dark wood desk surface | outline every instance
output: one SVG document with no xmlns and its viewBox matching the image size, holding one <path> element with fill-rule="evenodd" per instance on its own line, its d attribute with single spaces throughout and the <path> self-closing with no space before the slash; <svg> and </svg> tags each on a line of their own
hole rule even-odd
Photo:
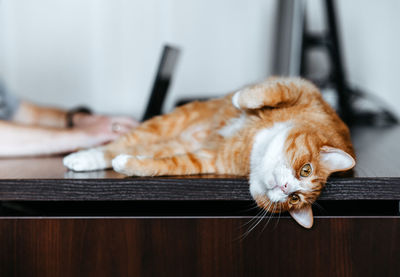
<svg viewBox="0 0 400 277">
<path fill-rule="evenodd" d="M 62 157 L 44 157 L 40 158 L 0 159 L 0 200 L 66 200 L 166 200 L 251 200 L 248 190 L 248 183 L 246 179 L 229 176 L 206 176 L 127 178 L 111 170 L 87 172 L 76 172 L 68 171 L 62 164 Z M 354 172 L 354 177 L 341 178 L 332 176 L 320 198 L 322 200 L 400 200 L 400 126 L 388 128 L 359 128 L 352 130 L 354 145 L 356 150 L 358 162 Z"/>
</svg>

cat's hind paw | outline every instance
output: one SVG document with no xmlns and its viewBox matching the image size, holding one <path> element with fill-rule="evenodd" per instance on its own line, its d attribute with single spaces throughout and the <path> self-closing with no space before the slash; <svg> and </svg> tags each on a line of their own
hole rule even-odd
<svg viewBox="0 0 400 277">
<path fill-rule="evenodd" d="M 125 154 L 121 154 L 112 160 L 112 166 L 115 171 L 119 173 L 121 173 L 128 176 L 153 176 L 154 174 L 151 168 L 147 167 L 143 164 L 142 165 L 142 160 L 144 163 L 147 157 L 141 156 L 134 156 Z"/>
<path fill-rule="evenodd" d="M 105 159 L 103 151 L 96 149 L 90 149 L 88 150 L 84 150 L 74 153 L 67 155 L 63 160 L 63 164 L 69 169 L 75 171 L 89 171 L 105 169 L 110 167 L 109 162 Z"/>
<path fill-rule="evenodd" d="M 127 174 L 126 169 L 127 161 L 131 158 L 133 158 L 133 156 L 125 154 L 120 154 L 122 155 L 119 155 L 115 158 L 112 161 L 112 166 L 115 171 L 126 175 L 128 175 L 130 174 Z"/>
</svg>

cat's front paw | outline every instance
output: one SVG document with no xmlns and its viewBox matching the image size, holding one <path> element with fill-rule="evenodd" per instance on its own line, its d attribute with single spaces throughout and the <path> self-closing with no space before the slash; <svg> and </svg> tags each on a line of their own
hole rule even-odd
<svg viewBox="0 0 400 277">
<path fill-rule="evenodd" d="M 105 158 L 102 150 L 96 149 L 90 149 L 88 150 L 84 150 L 71 154 L 67 156 L 63 159 L 63 164 L 69 169 L 75 171 L 88 171 L 105 169 L 111 166 L 110 165 Z"/>
<path fill-rule="evenodd" d="M 260 96 L 261 92 L 262 92 L 261 88 L 253 89 L 247 88 L 245 88 L 239 91 L 238 91 L 234 94 L 232 98 L 232 102 L 233 106 L 240 110 L 247 109 L 257 109 L 262 107 L 263 105 L 262 99 Z"/>
<path fill-rule="evenodd" d="M 239 99 L 241 92 L 242 91 L 238 91 L 233 95 L 232 100 L 232 102 L 233 106 L 237 108 L 237 109 L 241 109 L 240 105 L 239 104 Z"/>
</svg>

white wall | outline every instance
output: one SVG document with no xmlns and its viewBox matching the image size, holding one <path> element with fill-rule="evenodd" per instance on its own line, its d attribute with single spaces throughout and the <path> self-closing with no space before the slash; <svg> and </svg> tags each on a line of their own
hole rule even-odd
<svg viewBox="0 0 400 277">
<path fill-rule="evenodd" d="M 71 107 L 82 103 L 89 105 L 99 112 L 130 114 L 140 118 L 152 84 L 162 45 L 167 42 L 181 47 L 183 52 L 168 100 L 166 109 L 169 110 L 177 99 L 186 96 L 205 96 L 222 94 L 246 84 L 263 78 L 271 73 L 273 46 L 277 0 L 205 0 L 201 1 L 169 0 L 35 0 L 0 0 L 0 76 L 13 91 L 20 96 L 42 103 L 66 107 Z M 399 84 L 398 80 L 400 60 L 400 40 L 397 29 L 400 25 L 400 19 L 397 15 L 400 7 L 400 2 L 396 0 L 370 1 L 354 0 L 350 1 L 338 0 L 346 66 L 352 84 L 378 94 L 395 109 L 400 103 Z M 310 23 L 319 24 L 321 20 L 319 4 L 315 0 L 309 5 Z"/>
<path fill-rule="evenodd" d="M 136 117 L 142 113 L 141 108 L 145 103 L 158 58 L 158 54 L 165 39 L 164 16 L 165 12 L 161 1 L 149 1 L 53 0 L 30 1 L 26 0 L 3 0 L 1 7 L 0 37 L 3 48 L 0 53 L 2 63 L 0 68 L 3 78 L 9 87 L 18 95 L 42 103 L 70 107 L 83 103 L 88 105 L 101 112 L 134 114 Z"/>
<path fill-rule="evenodd" d="M 338 8 L 342 22 L 343 35 L 342 40 L 345 51 L 344 55 L 346 59 L 345 63 L 351 83 L 367 91 L 379 96 L 383 100 L 390 106 L 392 111 L 400 115 L 400 33 L 399 29 L 400 25 L 400 1 L 396 0 L 377 0 L 373 1 L 353 0 L 352 1 L 340 0 Z"/>
</svg>

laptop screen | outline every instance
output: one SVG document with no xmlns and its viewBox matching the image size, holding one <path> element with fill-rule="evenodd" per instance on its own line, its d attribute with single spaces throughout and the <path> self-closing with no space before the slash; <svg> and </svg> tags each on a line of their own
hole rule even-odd
<svg viewBox="0 0 400 277">
<path fill-rule="evenodd" d="M 147 106 L 142 120 L 144 121 L 154 116 L 161 114 L 163 105 L 176 67 L 180 51 L 178 48 L 166 45 L 163 50 L 160 62 L 158 67 L 156 76 L 154 81 L 153 86 Z"/>
</svg>

